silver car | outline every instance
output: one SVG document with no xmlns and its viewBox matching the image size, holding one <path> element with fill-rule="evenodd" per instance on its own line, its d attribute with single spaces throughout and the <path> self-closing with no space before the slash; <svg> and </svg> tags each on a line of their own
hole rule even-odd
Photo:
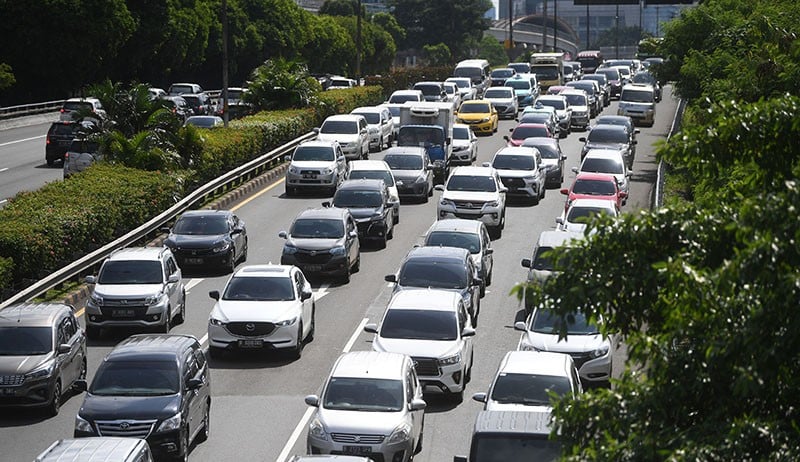
<svg viewBox="0 0 800 462">
<path fill-rule="evenodd" d="M 285 160 L 290 161 L 290 165 L 286 172 L 285 191 L 287 196 L 296 195 L 300 189 L 320 188 L 325 190 L 332 195 L 345 178 L 347 170 L 347 162 L 339 143 L 334 140 L 326 141 L 314 140 L 304 142 L 299 145 L 291 156 L 287 156 Z"/>
<path fill-rule="evenodd" d="M 337 359 L 320 395 L 310 395 L 305 398 L 305 403 L 317 409 L 309 425 L 307 437 L 307 453 L 312 454 L 338 454 L 368 457 L 377 460 L 407 462 L 421 450 L 426 402 L 422 398 L 422 388 L 417 377 L 414 364 L 410 357 L 402 354 L 366 351 L 344 353 Z"/>
</svg>

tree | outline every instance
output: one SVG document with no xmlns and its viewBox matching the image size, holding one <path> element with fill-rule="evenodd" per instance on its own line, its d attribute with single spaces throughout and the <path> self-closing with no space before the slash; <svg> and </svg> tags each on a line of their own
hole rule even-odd
<svg viewBox="0 0 800 462">
<path fill-rule="evenodd" d="M 428 66 L 443 66 L 452 62 L 452 56 L 448 47 L 443 42 L 436 45 L 426 45 L 423 47 L 423 51 L 428 61 Z"/>
<path fill-rule="evenodd" d="M 388 13 L 382 12 L 373 14 L 371 21 L 389 33 L 392 37 L 396 45 L 397 44 L 403 43 L 406 37 L 406 32 L 399 24 L 394 16 Z"/>
<path fill-rule="evenodd" d="M 358 2 L 355 0 L 326 0 L 319 9 L 319 15 L 344 16 L 357 16 Z M 366 13 L 366 8 L 362 5 L 362 15 Z"/>
<path fill-rule="evenodd" d="M 494 37 L 488 34 L 485 34 L 480 42 L 478 49 L 478 57 L 489 61 L 491 66 L 498 66 L 506 64 L 508 61 L 508 56 L 502 44 Z"/>
<path fill-rule="evenodd" d="M 245 101 L 253 104 L 259 109 L 267 110 L 306 106 L 315 93 L 321 89 L 316 79 L 310 77 L 306 66 L 298 61 L 292 61 L 281 58 L 277 58 L 267 61 L 252 72 L 249 90 L 244 96 Z"/>
<path fill-rule="evenodd" d="M 0 63 L 0 91 L 1 91 L 13 85 L 16 81 L 11 66 L 5 63 Z"/>
<path fill-rule="evenodd" d="M 326 16 L 312 16 L 310 22 L 311 39 L 302 51 L 302 59 L 308 63 L 309 72 L 320 74 L 328 73 L 346 75 L 351 73 L 351 63 L 355 63 L 355 41 L 348 30 L 332 17 Z"/>
<path fill-rule="evenodd" d="M 362 54 L 361 69 L 363 74 L 378 74 L 384 72 L 389 69 L 394 59 L 396 52 L 396 46 L 390 34 L 378 26 L 369 22 L 362 22 Z M 348 31 L 354 43 L 356 35 L 356 16 L 346 17 L 336 16 L 331 18 Z M 352 60 L 347 62 L 348 68 L 355 70 L 355 59 L 354 54 Z"/>
</svg>

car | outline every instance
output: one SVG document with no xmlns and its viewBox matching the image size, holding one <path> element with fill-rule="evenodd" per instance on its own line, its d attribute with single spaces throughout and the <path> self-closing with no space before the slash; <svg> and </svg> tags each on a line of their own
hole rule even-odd
<svg viewBox="0 0 800 462">
<path fill-rule="evenodd" d="M 52 444 L 35 458 L 33 462 L 94 462 L 102 460 L 113 460 L 117 462 L 153 462 L 153 457 L 146 440 L 139 438 L 133 438 L 105 436 L 101 437 L 91 437 L 68 439 L 60 439 Z"/>
<path fill-rule="evenodd" d="M 438 219 L 455 218 L 475 219 L 484 222 L 495 237 L 499 238 L 505 225 L 505 206 L 507 189 L 503 184 L 497 171 L 490 166 L 475 167 L 469 166 L 463 166 L 454 168 L 447 181 L 444 185 L 438 185 L 434 188 L 443 192 L 437 208 Z"/>
<path fill-rule="evenodd" d="M 626 202 L 627 198 L 627 192 L 621 190 L 617 181 L 614 175 L 604 173 L 580 172 L 577 175 L 572 185 L 568 188 L 564 188 L 560 190 L 561 194 L 566 195 L 565 209 L 568 209 L 571 203 L 577 199 L 585 199 L 590 198 L 611 200 L 615 202 L 620 209 Z"/>
<path fill-rule="evenodd" d="M 388 189 L 389 195 L 389 202 L 393 208 L 395 225 L 400 222 L 400 202 L 397 185 L 392 171 L 389 165 L 383 160 L 356 160 L 350 161 L 346 179 L 350 180 L 361 179 L 379 179 L 383 181 Z"/>
<path fill-rule="evenodd" d="M 190 116 L 194 115 L 193 111 L 186 100 L 181 96 L 165 96 L 160 99 L 162 106 L 170 112 L 183 124 Z"/>
<path fill-rule="evenodd" d="M 473 362 L 473 338 L 476 332 L 461 296 L 451 291 L 432 289 L 410 289 L 394 293 L 379 324 L 369 323 L 364 326 L 364 332 L 375 334 L 371 344 L 374 351 L 398 353 L 410 356 L 414 361 L 415 369 L 424 390 L 444 393 L 457 402 L 462 402 L 466 384 L 470 381 Z"/>
<path fill-rule="evenodd" d="M 196 94 L 204 92 L 203 88 L 199 84 L 193 83 L 175 83 L 170 85 L 167 91 L 169 96 L 179 96 L 185 94 Z"/>
<path fill-rule="evenodd" d="M 455 107 L 459 106 L 461 102 L 461 94 L 457 85 L 453 82 L 444 81 L 443 85 L 447 94 L 447 101 L 453 103 Z"/>
<path fill-rule="evenodd" d="M 427 231 L 423 242 L 424 246 L 456 247 L 468 250 L 476 267 L 481 280 L 481 298 L 485 295 L 486 287 L 492 284 L 493 264 L 493 250 L 487 228 L 482 222 L 474 220 L 457 219 L 439 220 L 435 221 Z"/>
<path fill-rule="evenodd" d="M 483 100 L 484 101 L 490 102 L 497 112 L 498 118 L 514 119 L 517 115 L 518 109 L 518 102 L 513 88 L 505 86 L 488 88 L 484 93 Z M 462 112 L 460 108 L 459 114 Z"/>
<path fill-rule="evenodd" d="M 491 166 L 496 170 L 499 175 L 503 185 L 507 189 L 506 196 L 515 197 L 531 200 L 536 204 L 545 197 L 546 191 L 545 183 L 546 179 L 546 174 L 541 155 L 536 147 L 508 147 L 502 148 L 496 152 L 491 162 Z"/>
<path fill-rule="evenodd" d="M 571 132 L 572 120 L 571 122 L 572 110 L 565 96 L 559 95 L 541 95 L 535 102 L 540 103 L 543 105 L 553 107 L 559 120 L 559 125 L 562 131 L 562 135 L 565 136 Z"/>
<path fill-rule="evenodd" d="M 59 121 L 73 122 L 86 120 L 98 125 L 102 123 L 107 114 L 98 98 L 90 97 L 84 98 L 70 98 L 64 101 L 59 111 Z"/>
<path fill-rule="evenodd" d="M 533 137 L 524 139 L 521 147 L 532 147 L 538 149 L 542 158 L 542 164 L 545 169 L 546 178 L 545 183 L 545 187 L 560 187 L 564 179 L 564 166 L 567 156 L 563 154 L 558 139 L 547 137 Z"/>
<path fill-rule="evenodd" d="M 473 87 L 471 79 L 467 77 L 450 77 L 445 80 L 445 83 L 450 82 L 454 83 L 458 88 L 459 93 L 461 97 L 460 100 L 461 102 L 469 100 L 477 99 L 477 90 Z"/>
<path fill-rule="evenodd" d="M 367 159 L 370 151 L 369 146 L 369 135 L 366 119 L 360 115 L 333 115 L 326 118 L 318 129 L 314 130 L 318 133 L 317 139 L 321 141 L 338 141 L 345 156 L 348 160 L 363 159 Z"/>
<path fill-rule="evenodd" d="M 149 87 L 148 90 L 149 97 L 151 101 L 154 101 L 159 99 L 165 96 L 168 96 L 168 94 L 164 89 L 156 87 Z"/>
<path fill-rule="evenodd" d="M 657 78 L 651 72 L 645 71 L 642 71 L 635 73 L 632 79 L 632 84 L 646 84 L 652 86 L 654 89 L 654 96 L 655 102 L 660 102 L 662 98 L 662 89 L 660 84 Z"/>
<path fill-rule="evenodd" d="M 212 358 L 221 356 L 222 352 L 277 350 L 287 351 L 294 357 L 300 359 L 305 343 L 312 341 L 315 331 L 315 302 L 311 286 L 300 269 L 294 266 L 269 264 L 265 265 L 250 265 L 240 268 L 228 279 L 222 292 L 214 290 L 208 293 L 215 302 L 208 319 L 208 352 Z"/>
<path fill-rule="evenodd" d="M 386 103 L 395 104 L 402 104 L 408 101 L 418 102 L 425 101 L 425 98 L 421 90 L 397 90 L 392 93 Z"/>
<path fill-rule="evenodd" d="M 224 121 L 222 117 L 209 115 L 196 115 L 188 117 L 184 123 L 185 126 L 193 126 L 197 128 L 207 129 L 219 127 L 224 125 Z"/>
<path fill-rule="evenodd" d="M 346 89 L 353 88 L 359 85 L 356 80 L 341 76 L 330 76 L 326 90 L 342 89 Z"/>
<path fill-rule="evenodd" d="M 524 119 L 530 115 L 543 114 L 549 116 L 547 120 L 537 122 L 529 121 L 533 123 L 542 123 L 546 124 L 555 138 L 563 138 L 567 136 L 567 130 L 563 130 L 560 121 L 558 114 L 555 107 L 545 105 L 538 101 L 536 101 L 533 105 L 525 108 L 517 119 L 519 123 L 522 123 Z M 555 127 L 551 129 L 550 127 Z"/>
<path fill-rule="evenodd" d="M 492 103 L 484 100 L 469 100 L 463 102 L 459 107 L 457 113 L 455 114 L 456 122 L 468 125 L 477 134 L 491 134 L 497 132 L 498 126 L 498 112 Z"/>
<path fill-rule="evenodd" d="M 511 136 L 507 135 L 503 137 L 509 147 L 517 147 L 521 146 L 524 140 L 531 137 L 553 137 L 554 135 L 549 129 L 547 125 L 543 123 L 521 123 L 509 130 L 511 132 Z"/>
<path fill-rule="evenodd" d="M 603 101 L 602 102 L 603 107 L 607 107 L 610 103 L 611 97 L 611 89 L 609 81 L 605 74 L 587 74 L 582 77 L 580 81 L 595 81 L 599 86 Z"/>
<path fill-rule="evenodd" d="M 634 147 L 639 142 L 631 139 L 630 133 L 626 127 L 617 125 L 608 125 L 604 124 L 593 126 L 587 136 L 578 138 L 584 145 L 581 151 L 581 161 L 585 157 L 588 152 L 593 149 L 611 149 L 620 151 L 627 166 L 632 166 L 635 152 Z"/>
<path fill-rule="evenodd" d="M 597 385 L 608 386 L 612 370 L 612 345 L 615 341 L 614 337 L 601 334 L 597 324 L 602 322 L 602 317 L 596 323 L 587 318 L 585 314 L 579 310 L 573 313 L 567 320 L 566 337 L 562 338 L 561 329 L 561 318 L 554 314 L 552 310 L 536 306 L 527 321 L 519 321 L 514 324 L 514 329 L 522 332 L 517 350 L 526 351 L 547 351 L 567 354 L 571 356 L 579 373 L 581 382 L 584 387 Z"/>
<path fill-rule="evenodd" d="M 574 127 L 584 130 L 588 129 L 590 117 L 592 112 L 588 95 L 585 91 L 579 89 L 563 90 L 560 95 L 565 97 L 571 109 L 571 128 Z"/>
<path fill-rule="evenodd" d="M 552 85 L 546 90 L 545 95 L 557 95 L 561 93 L 564 89 L 570 88 L 565 85 Z"/>
<path fill-rule="evenodd" d="M 453 124 L 452 154 L 449 161 L 450 165 L 471 165 L 477 158 L 477 138 L 470 126 L 465 124 Z"/>
<path fill-rule="evenodd" d="M 366 457 L 338 455 L 309 455 L 301 456 L 297 455 L 290 458 L 287 462 L 359 462 L 371 462 L 372 460 Z"/>
<path fill-rule="evenodd" d="M 285 158 L 290 164 L 285 176 L 285 194 L 289 197 L 296 195 L 303 189 L 322 189 L 332 196 L 347 175 L 347 160 L 339 142 L 335 140 L 310 140 L 303 142 L 296 147 L 292 155 Z"/>
<path fill-rule="evenodd" d="M 568 89 L 563 90 L 562 93 L 571 91 L 568 88 L 584 91 L 587 93 L 589 113 L 590 118 L 594 118 L 601 112 L 604 107 L 604 98 L 602 91 L 598 82 L 591 80 L 575 80 L 577 81 L 568 82 L 566 85 Z"/>
<path fill-rule="evenodd" d="M 538 91 L 533 85 L 530 78 L 525 75 L 518 74 L 513 77 L 506 80 L 505 85 L 514 89 L 514 91 L 518 104 L 518 110 L 521 110 L 525 107 L 532 105 L 536 97 L 538 97 Z"/>
<path fill-rule="evenodd" d="M 103 436 L 120 436 L 146 439 L 152 452 L 163 458 L 186 460 L 193 443 L 199 443 L 208 440 L 210 426 L 211 388 L 210 369 L 203 349 L 197 339 L 190 335 L 148 334 L 130 336 L 119 343 L 107 354 L 98 368 L 90 385 L 84 380 L 78 381 L 77 386 L 87 393 L 75 419 L 73 436 L 77 438 Z"/>
<path fill-rule="evenodd" d="M 624 161 L 624 157 L 620 151 L 612 149 L 592 149 L 587 152 L 579 167 L 573 167 L 573 173 L 589 172 L 609 174 L 614 176 L 620 192 L 625 193 L 626 198 L 629 193 L 631 172 L 627 167 Z"/>
<path fill-rule="evenodd" d="M 655 90 L 653 86 L 642 83 L 634 83 L 623 86 L 619 102 L 617 114 L 621 116 L 629 116 L 636 123 L 652 127 L 654 124 L 656 113 L 656 105 Z"/>
<path fill-rule="evenodd" d="M 347 209 L 333 208 L 316 208 L 303 210 L 295 217 L 288 231 L 280 231 L 278 235 L 286 241 L 283 247 L 281 258 L 281 265 L 294 265 L 301 269 L 305 275 L 317 274 L 338 276 L 346 283 L 350 281 L 351 273 L 360 270 L 360 244 L 355 220 Z"/>
<path fill-rule="evenodd" d="M 511 62 L 513 63 L 508 63 L 506 67 L 514 70 L 518 74 L 529 74 L 531 71 L 531 65 L 527 62 Z"/>
<path fill-rule="evenodd" d="M 628 71 L 633 73 L 635 64 L 633 59 L 611 59 L 605 61 L 601 66 L 601 68 L 624 68 L 628 70 Z"/>
<path fill-rule="evenodd" d="M 210 97 L 204 92 L 200 92 L 202 93 L 186 94 L 179 95 L 185 100 L 195 116 L 202 115 L 208 115 L 213 114 L 214 108 Z"/>
<path fill-rule="evenodd" d="M 394 138 L 394 122 L 393 117 L 388 108 L 377 106 L 372 107 L 360 107 L 353 110 L 350 114 L 357 115 L 361 115 L 366 119 L 369 136 L 369 149 L 379 151 L 386 147 L 390 147 Z"/>
<path fill-rule="evenodd" d="M 510 78 L 514 77 L 518 73 L 512 68 L 498 68 L 491 71 L 490 75 L 491 85 L 493 87 L 501 86 L 505 86 L 506 81 Z"/>
<path fill-rule="evenodd" d="M 630 83 L 633 75 L 633 71 L 630 66 L 626 66 L 609 66 L 613 69 L 617 69 L 620 75 L 622 86 L 626 85 Z"/>
<path fill-rule="evenodd" d="M 542 285 L 553 275 L 557 273 L 555 267 L 555 258 L 552 253 L 553 249 L 567 249 L 577 246 L 585 237 L 582 233 L 572 232 L 566 232 L 558 230 L 545 230 L 540 233 L 530 258 L 523 258 L 521 261 L 521 266 L 528 269 L 526 284 L 533 284 Z M 528 296 L 528 291 L 523 292 L 523 304 L 527 316 L 531 313 L 534 305 L 532 301 Z M 566 258 L 559 262 L 559 268 L 567 267 L 568 259 Z"/>
<path fill-rule="evenodd" d="M 581 62 L 575 61 L 565 61 L 565 64 L 572 66 L 573 70 L 573 80 L 580 80 L 583 75 L 583 71 Z"/>
<path fill-rule="evenodd" d="M 587 225 L 595 215 L 604 214 L 613 217 L 619 216 L 619 210 L 615 201 L 603 199 L 575 199 L 561 216 L 556 218 L 556 222 L 559 230 L 580 233 L 585 232 Z"/>
<path fill-rule="evenodd" d="M 172 324 L 182 324 L 186 317 L 186 291 L 182 278 L 182 273 L 169 247 L 132 247 L 117 250 L 104 260 L 97 275 L 86 276 L 85 282 L 93 286 L 85 307 L 86 335 L 90 340 L 99 337 L 101 329 L 117 327 L 153 329 L 163 333 L 168 333 Z"/>
<path fill-rule="evenodd" d="M 305 403 L 315 409 L 308 427 L 306 443 L 308 453 L 313 455 L 326 454 L 359 455 L 375 460 L 409 462 L 422 448 L 426 403 L 413 361 L 408 355 L 371 351 L 353 351 L 339 356 L 326 379 L 320 395 L 305 396 Z"/>
<path fill-rule="evenodd" d="M 87 131 L 91 130 L 91 123 L 86 123 L 82 124 L 69 121 L 56 121 L 51 123 L 46 135 L 45 144 L 45 161 L 48 166 L 54 166 L 57 161 L 63 162 L 67 151 L 72 141 L 79 133 L 82 129 Z"/>
<path fill-rule="evenodd" d="M 480 279 L 480 274 L 469 251 L 462 248 L 425 246 L 412 248 L 403 260 L 397 273 L 386 275 L 384 280 L 394 284 L 393 294 L 403 290 L 423 288 L 442 289 L 452 291 L 460 295 L 470 316 L 473 327 L 476 327 L 480 308 L 480 286 L 485 283 Z"/>
<path fill-rule="evenodd" d="M 479 413 L 476 419 L 471 438 L 469 457 L 463 456 L 453 456 L 453 462 L 482 462 L 513 461 L 554 461 L 558 460 L 562 452 L 561 444 L 558 436 L 551 437 L 552 429 L 552 415 L 550 411 L 484 411 Z"/>
<path fill-rule="evenodd" d="M 490 66 L 488 60 L 484 59 L 468 59 L 457 62 L 452 75 L 455 77 L 466 78 L 470 78 L 472 86 L 476 88 L 477 93 L 477 97 L 481 97 L 486 89 L 491 83 L 489 76 L 490 72 L 489 68 Z"/>
<path fill-rule="evenodd" d="M 85 170 L 98 161 L 102 160 L 103 156 L 100 145 L 93 137 L 86 138 L 79 136 L 72 139 L 67 150 L 64 155 L 63 164 L 63 178 L 66 179 Z"/>
<path fill-rule="evenodd" d="M 563 80 L 566 82 L 570 82 L 574 80 L 576 80 L 576 75 L 574 71 L 574 69 L 572 65 L 565 62 L 562 66 Z"/>
<path fill-rule="evenodd" d="M 493 411 L 552 411 L 551 401 L 553 393 L 558 396 L 575 396 L 582 393 L 581 383 L 572 357 L 566 354 L 543 351 L 508 351 L 502 359 L 487 392 L 473 394 L 473 400 L 484 403 L 484 410 Z"/>
<path fill-rule="evenodd" d="M 611 97 L 619 97 L 623 84 L 623 79 L 618 69 L 614 68 L 600 68 L 595 71 L 596 74 L 601 74 L 605 76 L 608 82 L 610 89 L 610 93 Z"/>
<path fill-rule="evenodd" d="M 634 153 L 636 145 L 632 142 L 636 139 L 636 135 L 640 133 L 639 129 L 635 128 L 633 121 L 629 116 L 611 115 L 601 115 L 595 119 L 595 125 L 619 125 L 625 127 L 630 139 L 630 143 L 633 147 Z"/>
<path fill-rule="evenodd" d="M 560 135 L 560 129 L 555 112 L 537 111 L 531 111 L 527 112 L 523 111 L 517 119 L 519 124 L 544 124 L 553 138 L 558 138 Z"/>
<path fill-rule="evenodd" d="M 396 181 L 399 198 L 410 197 L 425 203 L 432 194 L 434 189 L 433 166 L 424 147 L 392 147 L 386 151 L 383 159 L 390 168 Z"/>
<path fill-rule="evenodd" d="M 332 206 L 338 208 L 348 209 L 356 222 L 358 235 L 361 242 L 374 241 L 378 243 L 379 248 L 386 248 L 387 240 L 392 238 L 394 233 L 394 210 L 397 203 L 391 203 L 387 185 L 382 179 L 353 179 L 344 181 L 336 192 L 331 203 L 325 202 L 323 206 Z"/>
<path fill-rule="evenodd" d="M 400 123 L 400 109 L 405 103 L 384 103 L 379 106 L 384 107 L 390 112 L 392 119 L 392 125 L 393 129 L 392 138 L 392 144 L 396 140 L 398 135 Z"/>
<path fill-rule="evenodd" d="M 194 210 L 185 212 L 177 218 L 172 228 L 162 229 L 169 234 L 163 244 L 170 249 L 181 270 L 187 270 L 191 268 L 209 267 L 218 268 L 230 273 L 234 272 L 236 264 L 247 260 L 248 246 L 248 237 L 245 221 L 229 210 Z"/>
<path fill-rule="evenodd" d="M 235 105 L 242 104 L 246 94 L 250 91 L 246 88 L 240 87 L 228 87 L 227 90 L 228 105 Z M 222 92 L 220 92 L 218 106 L 221 110 L 222 103 Z"/>
<path fill-rule="evenodd" d="M 86 338 L 74 314 L 72 306 L 60 303 L 30 303 L 13 304 L 3 309 L 0 320 L 0 407 L 28 407 L 43 408 L 49 416 L 58 415 L 63 400 L 70 396 L 76 382 L 85 378 L 87 369 L 87 349 Z"/>
</svg>

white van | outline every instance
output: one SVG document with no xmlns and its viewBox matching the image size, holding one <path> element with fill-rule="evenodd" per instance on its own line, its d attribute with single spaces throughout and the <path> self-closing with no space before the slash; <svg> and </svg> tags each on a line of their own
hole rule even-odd
<svg viewBox="0 0 800 462">
<path fill-rule="evenodd" d="M 87 438 L 66 439 L 58 440 L 35 458 L 34 462 L 79 462 L 102 461 L 135 462 L 153 462 L 153 458 L 147 442 L 143 439 L 127 437 L 85 437 Z"/>
<path fill-rule="evenodd" d="M 488 61 L 484 59 L 469 59 L 459 62 L 455 67 L 453 75 L 455 77 L 469 77 L 477 91 L 478 97 L 482 95 L 484 91 L 489 85 L 490 66 Z"/>
</svg>

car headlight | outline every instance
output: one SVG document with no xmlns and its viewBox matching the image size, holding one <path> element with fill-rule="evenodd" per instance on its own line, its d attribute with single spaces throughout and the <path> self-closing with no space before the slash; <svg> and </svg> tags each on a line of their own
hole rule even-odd
<svg viewBox="0 0 800 462">
<path fill-rule="evenodd" d="M 309 436 L 321 440 L 327 441 L 328 437 L 324 427 L 320 420 L 318 418 L 314 418 L 309 425 Z"/>
<path fill-rule="evenodd" d="M 297 321 L 298 317 L 293 317 L 293 318 L 285 320 L 278 322 L 275 323 L 276 326 L 283 327 L 289 326 L 293 324 Z"/>
<path fill-rule="evenodd" d="M 55 361 L 48 361 L 47 363 L 35 370 L 25 375 L 25 380 L 34 380 L 50 376 L 52 372 Z"/>
<path fill-rule="evenodd" d="M 426 181 L 427 179 L 428 178 L 424 175 L 421 175 L 414 179 L 415 184 L 416 183 L 422 183 Z"/>
<path fill-rule="evenodd" d="M 609 353 L 610 345 L 608 344 L 603 344 L 595 350 L 590 353 L 590 357 L 593 358 L 598 358 L 604 356 Z"/>
<path fill-rule="evenodd" d="M 297 252 L 297 248 L 293 246 L 286 244 L 283 248 L 283 254 L 286 255 L 292 255 L 296 253 Z"/>
<path fill-rule="evenodd" d="M 148 306 L 156 305 L 162 300 L 163 294 L 155 294 L 157 295 L 153 295 L 146 297 L 144 303 L 147 307 Z"/>
<path fill-rule="evenodd" d="M 300 174 L 300 170 L 298 168 L 294 167 L 290 167 L 289 169 L 289 173 L 294 174 Z"/>
<path fill-rule="evenodd" d="M 225 252 L 229 250 L 231 246 L 230 242 L 226 241 L 223 241 L 223 242 L 216 244 L 212 250 L 215 253 L 220 253 Z"/>
<path fill-rule="evenodd" d="M 485 203 L 485 207 L 498 207 L 499 205 L 499 201 L 492 201 Z"/>
<path fill-rule="evenodd" d="M 161 423 L 156 431 L 159 432 L 164 432 L 178 429 L 181 427 L 181 423 L 182 417 L 180 412 L 165 420 Z"/>
<path fill-rule="evenodd" d="M 408 424 L 404 423 L 399 426 L 395 429 L 393 431 L 387 439 L 386 444 L 393 444 L 405 442 L 410 439 L 411 429 Z"/>
<path fill-rule="evenodd" d="M 90 300 L 93 304 L 98 306 L 103 305 L 104 301 L 103 297 L 102 296 L 95 293 L 90 294 Z"/>
<path fill-rule="evenodd" d="M 224 326 L 227 324 L 222 320 L 211 317 L 209 319 L 209 324 L 215 326 Z"/>
<path fill-rule="evenodd" d="M 440 204 L 442 206 L 448 206 L 453 207 L 455 206 L 454 202 L 448 199 L 441 199 Z"/>
<path fill-rule="evenodd" d="M 490 121 L 490 117 L 486 117 L 486 118 L 481 119 L 480 122 L 483 123 L 488 122 Z"/>
<path fill-rule="evenodd" d="M 457 364 L 461 362 L 461 356 L 460 352 L 448 357 L 440 358 L 439 360 L 439 364 L 443 366 L 448 365 Z"/>
<path fill-rule="evenodd" d="M 343 246 L 337 246 L 339 247 L 335 247 L 330 250 L 331 255 L 337 256 L 341 255 L 345 255 L 346 251 L 345 247 Z"/>
<path fill-rule="evenodd" d="M 323 174 L 326 175 L 328 175 L 334 172 L 332 168 L 326 168 L 323 170 Z"/>
<path fill-rule="evenodd" d="M 88 432 L 94 433 L 94 431 L 91 424 L 79 415 L 77 415 L 75 419 L 75 431 Z"/>
</svg>

